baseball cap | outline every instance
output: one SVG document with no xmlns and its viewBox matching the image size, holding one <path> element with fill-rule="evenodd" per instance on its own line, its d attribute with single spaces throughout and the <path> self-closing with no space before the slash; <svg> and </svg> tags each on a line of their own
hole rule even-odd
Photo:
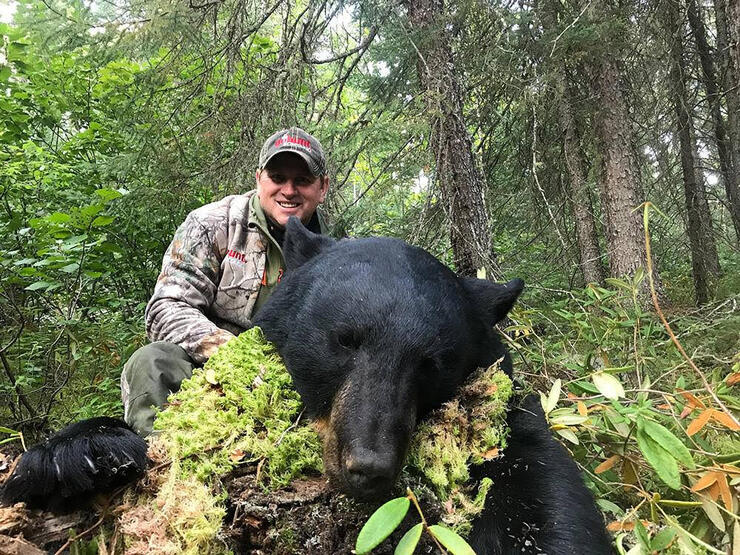
<svg viewBox="0 0 740 555">
<path fill-rule="evenodd" d="M 284 152 L 292 152 L 302 157 L 306 163 L 310 172 L 315 176 L 322 176 L 326 174 L 326 161 L 324 152 L 320 142 L 315 137 L 298 127 L 292 127 L 287 129 L 280 130 L 269 137 L 262 147 L 259 158 L 259 168 L 264 168 L 275 155 Z"/>
</svg>

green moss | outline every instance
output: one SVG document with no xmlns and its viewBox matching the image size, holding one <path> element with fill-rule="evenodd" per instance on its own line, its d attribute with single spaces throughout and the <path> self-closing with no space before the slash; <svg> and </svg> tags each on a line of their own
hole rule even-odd
<svg viewBox="0 0 740 555">
<path fill-rule="evenodd" d="M 512 393 L 512 381 L 494 365 L 474 374 L 463 387 L 457 397 L 436 411 L 419 426 L 410 448 L 408 463 L 424 475 L 432 485 L 441 500 L 446 500 L 453 490 L 457 490 L 470 479 L 469 468 L 471 463 L 478 464 L 489 458 L 494 458 L 505 445 L 508 429 L 506 422 L 507 403 Z"/>
<path fill-rule="evenodd" d="M 181 552 L 198 553 L 221 553 L 227 549 L 217 539 L 224 514 L 224 494 L 219 493 L 220 478 L 238 464 L 257 461 L 260 465 L 260 483 L 266 490 L 284 487 L 297 478 L 322 472 L 322 449 L 317 433 L 300 418 L 302 405 L 282 361 L 272 345 L 266 342 L 260 330 L 253 328 L 227 343 L 169 399 L 169 406 L 157 416 L 152 448 L 171 461 L 157 495 L 139 500 L 138 506 L 152 512 L 152 519 L 168 523 L 167 541 Z M 468 531 L 471 519 L 482 510 L 490 483 L 469 484 L 469 466 L 495 456 L 504 445 L 507 432 L 505 419 L 507 402 L 513 390 L 509 378 L 495 366 L 472 375 L 456 398 L 437 410 L 420 426 L 412 444 L 403 477 L 412 477 L 410 482 L 435 491 L 447 510 L 445 521 L 463 533 Z"/>
<path fill-rule="evenodd" d="M 299 476 L 321 473 L 321 444 L 315 431 L 306 425 L 295 426 L 303 409 L 299 397 L 292 387 L 290 378 L 274 347 L 265 341 L 260 330 L 254 327 L 221 347 L 201 370 L 196 371 L 169 400 L 169 406 L 155 419 L 156 449 L 164 452 L 170 463 L 167 477 L 154 499 L 141 499 L 140 503 L 148 503 L 156 514 L 166 516 L 169 540 L 178 546 L 178 551 L 188 553 L 221 553 L 228 550 L 216 540 L 225 512 L 225 494 L 218 493 L 216 485 L 220 477 L 240 463 L 261 461 L 260 483 L 267 489 L 283 487 Z"/>
<path fill-rule="evenodd" d="M 260 330 L 253 327 L 218 350 L 200 371 L 196 371 L 192 378 L 183 383 L 181 390 L 171 397 L 169 408 L 160 413 L 154 424 L 171 458 L 182 460 L 181 469 L 183 477 L 191 475 L 204 482 L 225 474 L 240 462 L 265 460 L 262 471 L 265 486 L 271 488 L 284 486 L 300 475 L 322 472 L 321 447 L 317 434 L 308 426 L 294 426 L 302 408 L 299 396 L 292 387 L 290 377 L 274 347 L 265 341 Z"/>
</svg>

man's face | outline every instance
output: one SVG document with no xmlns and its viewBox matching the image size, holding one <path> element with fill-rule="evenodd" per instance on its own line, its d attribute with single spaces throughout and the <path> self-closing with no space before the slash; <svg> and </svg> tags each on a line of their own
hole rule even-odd
<svg viewBox="0 0 740 555">
<path fill-rule="evenodd" d="M 305 161 L 297 154 L 286 152 L 277 155 L 270 160 L 265 168 L 256 172 L 257 192 L 261 206 L 266 215 L 281 227 L 285 226 L 290 216 L 297 216 L 305 225 L 309 222 L 317 207 L 325 198 L 328 188 L 328 177 L 317 177 L 312 175 Z"/>
</svg>

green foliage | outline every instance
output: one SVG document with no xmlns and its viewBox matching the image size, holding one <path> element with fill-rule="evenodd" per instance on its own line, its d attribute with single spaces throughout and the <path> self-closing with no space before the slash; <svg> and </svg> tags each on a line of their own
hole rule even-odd
<svg viewBox="0 0 740 555">
<path fill-rule="evenodd" d="M 400 524 L 403 520 L 411 504 L 409 497 L 402 497 L 390 500 L 381 506 L 372 514 L 363 527 L 357 537 L 355 550 L 360 555 L 368 553 L 388 537 Z"/>
<path fill-rule="evenodd" d="M 23 437 L 21 433 L 12 429 L 0 426 L 0 434 L 7 435 L 7 437 L 0 437 L 0 445 L 18 440 L 22 441 Z"/>
<path fill-rule="evenodd" d="M 729 431 L 740 429 L 734 420 L 740 409 L 740 398 L 731 383 L 737 383 L 737 355 L 740 351 L 740 336 L 725 331 L 737 326 L 737 316 L 724 303 L 670 318 L 670 325 L 707 380 L 712 393 L 704 387 L 702 379 L 681 356 L 656 316 L 642 311 L 634 296 L 639 283 L 611 279 L 614 290 L 591 286 L 585 290 L 514 313 L 515 324 L 508 329 L 514 346 L 525 358 L 518 371 L 527 373 L 529 364 L 543 366 L 540 397 L 552 429 L 565 438 L 583 468 L 602 509 L 616 517 L 609 527 L 617 533 L 618 545 L 633 542 L 650 551 L 669 552 L 677 546 L 688 553 L 703 549 L 719 554 L 716 548 L 728 544 L 736 495 L 729 486 L 740 478 L 740 447 Z M 549 386 L 546 376 L 557 376 Z"/>
<path fill-rule="evenodd" d="M 422 532 L 429 534 L 435 543 L 444 547 L 453 555 L 476 555 L 468 543 L 456 532 L 439 524 L 428 526 L 423 513 L 413 492 L 409 488 L 405 497 L 395 498 L 382 505 L 372 514 L 363 527 L 357 537 L 355 551 L 359 555 L 363 555 L 369 553 L 391 535 L 404 519 L 412 502 L 417 510 L 421 521 L 406 532 L 397 545 L 394 551 L 395 555 L 409 555 L 413 553 L 421 538 Z"/>
<path fill-rule="evenodd" d="M 400 540 L 394 552 L 394 555 L 412 555 L 421 537 L 423 529 L 423 523 L 418 523 L 409 529 Z"/>
</svg>

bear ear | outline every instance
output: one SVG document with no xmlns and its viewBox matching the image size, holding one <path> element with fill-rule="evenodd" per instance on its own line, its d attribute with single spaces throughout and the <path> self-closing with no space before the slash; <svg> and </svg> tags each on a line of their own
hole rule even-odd
<svg viewBox="0 0 740 555">
<path fill-rule="evenodd" d="M 471 296 L 476 310 L 482 313 L 485 322 L 492 326 L 503 319 L 511 309 L 524 288 L 524 281 L 518 278 L 503 284 L 475 278 L 463 278 L 463 286 Z"/>
<path fill-rule="evenodd" d="M 320 252 L 334 245 L 336 241 L 328 237 L 318 234 L 313 233 L 305 227 L 297 217 L 291 216 L 287 222 L 283 250 L 286 266 L 286 270 L 290 271 L 302 265 Z"/>
</svg>

